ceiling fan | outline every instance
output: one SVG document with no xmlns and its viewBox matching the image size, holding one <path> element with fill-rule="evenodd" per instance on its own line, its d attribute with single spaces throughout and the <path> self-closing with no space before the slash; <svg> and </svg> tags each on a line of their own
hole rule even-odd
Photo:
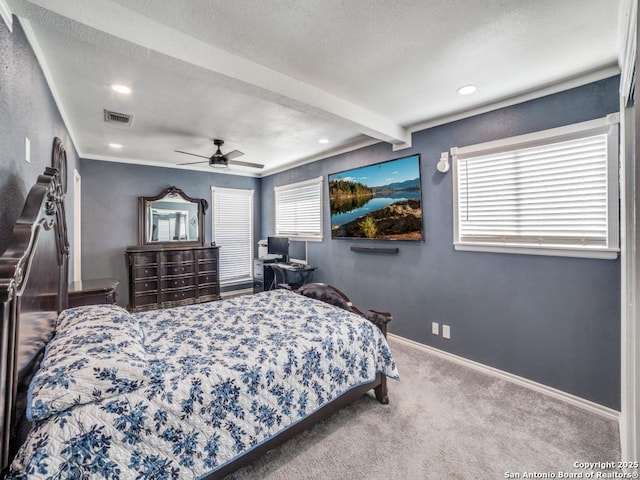
<svg viewBox="0 0 640 480">
<path fill-rule="evenodd" d="M 264 165 L 255 163 L 233 160 L 234 159 L 243 155 L 243 152 L 236 150 L 223 154 L 220 148 L 224 143 L 224 141 L 220 139 L 213 139 L 213 143 L 217 146 L 217 149 L 213 155 L 209 157 L 179 150 L 175 150 L 175 152 L 199 157 L 207 159 L 210 166 L 218 168 L 223 168 L 229 165 L 235 165 L 263 169 Z M 206 163 L 203 161 L 183 163 L 178 165 L 189 165 L 201 163 Z"/>
</svg>

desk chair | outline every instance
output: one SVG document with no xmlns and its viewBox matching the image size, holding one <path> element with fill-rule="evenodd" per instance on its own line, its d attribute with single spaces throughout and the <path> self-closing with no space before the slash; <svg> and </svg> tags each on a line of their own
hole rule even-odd
<svg viewBox="0 0 640 480">
<path fill-rule="evenodd" d="M 269 264 L 268 266 L 272 269 L 273 273 L 273 280 L 268 290 L 278 289 L 276 288 L 282 288 L 292 290 L 291 286 L 287 282 L 287 273 L 285 269 L 281 266 L 277 264 Z"/>
</svg>

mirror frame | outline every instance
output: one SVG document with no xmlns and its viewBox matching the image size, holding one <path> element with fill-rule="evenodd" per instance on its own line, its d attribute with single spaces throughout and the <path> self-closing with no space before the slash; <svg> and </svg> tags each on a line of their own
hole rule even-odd
<svg viewBox="0 0 640 480">
<path fill-rule="evenodd" d="M 138 242 L 140 246 L 158 245 L 167 248 L 179 248 L 193 246 L 204 246 L 205 239 L 204 222 L 205 213 L 208 207 L 208 202 L 204 199 L 200 199 L 189 197 L 180 189 L 174 186 L 170 186 L 161 191 L 158 195 L 147 197 L 138 197 L 138 216 L 139 222 L 138 226 L 139 234 Z M 169 194 L 172 195 L 178 195 L 188 202 L 198 205 L 198 240 L 187 240 L 159 241 L 155 242 L 147 241 L 146 228 L 149 212 L 149 203 L 162 199 Z"/>
</svg>

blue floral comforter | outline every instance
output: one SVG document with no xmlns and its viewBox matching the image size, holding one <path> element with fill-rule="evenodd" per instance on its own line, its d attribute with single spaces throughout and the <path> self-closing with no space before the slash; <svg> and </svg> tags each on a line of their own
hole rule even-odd
<svg viewBox="0 0 640 480">
<path fill-rule="evenodd" d="M 285 290 L 278 290 L 222 301 L 132 315 L 116 306 L 80 307 L 63 312 L 40 369 L 30 386 L 28 414 L 35 424 L 13 463 L 8 478 L 41 478 L 174 479 L 201 478 L 296 423 L 355 386 L 373 381 L 377 372 L 398 379 L 398 373 L 386 340 L 377 327 L 355 314 Z"/>
</svg>

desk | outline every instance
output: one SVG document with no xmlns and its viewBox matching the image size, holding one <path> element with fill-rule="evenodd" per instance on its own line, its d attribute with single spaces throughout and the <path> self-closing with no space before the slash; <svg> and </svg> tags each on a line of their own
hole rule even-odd
<svg viewBox="0 0 640 480">
<path fill-rule="evenodd" d="M 316 269 L 316 267 L 309 265 L 286 263 L 266 263 L 264 266 L 264 286 L 265 290 L 270 290 L 276 288 L 276 284 L 283 283 L 290 285 L 294 290 L 305 284 L 310 282 L 313 273 Z M 284 279 L 282 280 L 276 276 L 276 270 L 282 271 L 284 275 Z M 270 273 L 266 273 L 268 269 Z"/>
</svg>

